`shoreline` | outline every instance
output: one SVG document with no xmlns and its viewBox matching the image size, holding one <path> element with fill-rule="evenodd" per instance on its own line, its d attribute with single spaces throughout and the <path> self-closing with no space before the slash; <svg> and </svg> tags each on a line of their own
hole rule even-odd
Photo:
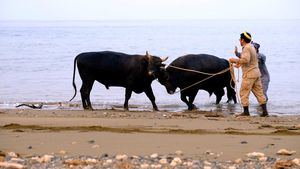
<svg viewBox="0 0 300 169">
<path fill-rule="evenodd" d="M 225 115 L 219 112 L 192 111 L 176 112 L 129 111 L 110 109 L 96 110 L 92 111 L 78 110 L 64 110 L 10 109 L 0 109 L 0 135 L 1 139 L 0 150 L 5 153 L 12 152 L 18 153 L 23 157 L 29 156 L 50 154 L 64 156 L 99 156 L 106 154 L 113 156 L 124 154 L 131 156 L 149 156 L 152 154 L 164 155 L 173 154 L 178 151 L 182 152 L 181 158 L 187 158 L 221 162 L 232 161 L 239 159 L 246 160 L 249 158 L 246 154 L 256 152 L 261 152 L 268 158 L 287 160 L 297 159 L 300 155 L 300 116 L 296 115 L 263 117 L 254 116 L 246 117 L 236 117 L 232 115 Z M 288 156 L 276 154 L 280 149 L 284 149 L 296 152 Z"/>
</svg>

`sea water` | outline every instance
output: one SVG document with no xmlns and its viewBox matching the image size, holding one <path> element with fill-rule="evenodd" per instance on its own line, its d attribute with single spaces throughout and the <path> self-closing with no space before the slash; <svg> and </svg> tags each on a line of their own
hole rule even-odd
<svg viewBox="0 0 300 169">
<path fill-rule="evenodd" d="M 65 103 L 73 96 L 74 92 L 72 81 L 74 59 L 80 52 L 103 51 L 107 50 L 135 54 L 143 54 L 147 51 L 153 55 L 170 57 L 165 63 L 169 64 L 178 57 L 187 54 L 199 54 L 203 53 L 210 54 L 227 59 L 234 56 L 233 51 L 235 46 L 238 46 L 240 51 L 239 36 L 241 32 L 246 31 L 251 33 L 254 41 L 261 44 L 260 52 L 267 56 L 267 65 L 271 78 L 268 93 L 269 98 L 268 105 L 270 114 L 284 115 L 289 114 L 300 114 L 300 78 L 299 74 L 300 70 L 300 28 L 300 20 L 178 20 L 172 21 L 163 20 L 159 21 L 37 21 L 0 21 L 0 108 L 12 108 L 16 105 L 24 102 Z M 122 107 L 125 96 L 125 88 L 117 87 L 112 87 L 108 90 L 101 84 L 96 82 L 91 93 L 91 100 L 94 108 Z M 164 88 L 157 81 L 153 81 L 152 86 L 159 110 L 174 111 L 183 111 L 188 108 L 180 99 L 180 94 L 169 95 Z M 215 96 L 210 96 L 206 91 L 199 91 L 194 103 L 201 110 L 207 111 L 218 110 L 236 113 L 241 111 L 240 105 L 227 104 L 225 95 L 219 105 L 215 105 Z M 152 106 L 150 101 L 143 92 L 142 94 L 133 94 L 128 104 L 134 109 L 151 110 Z M 252 94 L 250 100 L 250 112 L 257 112 L 258 103 Z M 76 74 L 76 88 L 80 90 L 81 82 L 77 69 Z M 81 104 L 80 92 L 70 104 Z"/>
</svg>

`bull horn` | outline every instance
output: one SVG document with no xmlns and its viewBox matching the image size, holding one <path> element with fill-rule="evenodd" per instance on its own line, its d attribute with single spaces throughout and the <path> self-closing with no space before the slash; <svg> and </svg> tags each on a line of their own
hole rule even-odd
<svg viewBox="0 0 300 169">
<path fill-rule="evenodd" d="M 146 56 L 149 60 L 151 57 L 148 52 L 147 50 L 146 52 Z"/>
<path fill-rule="evenodd" d="M 160 57 L 160 58 L 162 61 L 163 62 L 167 60 L 168 59 L 167 55 L 166 57 Z"/>
</svg>

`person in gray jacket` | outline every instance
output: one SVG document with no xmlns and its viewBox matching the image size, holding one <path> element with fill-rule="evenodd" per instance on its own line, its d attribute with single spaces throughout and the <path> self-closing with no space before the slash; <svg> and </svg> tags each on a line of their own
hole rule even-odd
<svg viewBox="0 0 300 169">
<path fill-rule="evenodd" d="M 263 87 L 263 91 L 266 98 L 267 101 L 268 99 L 267 92 L 270 80 L 270 76 L 268 70 L 266 66 L 266 56 L 263 54 L 259 52 L 260 44 L 253 42 L 252 43 L 252 44 L 256 50 L 258 59 L 259 69 L 261 73 L 261 82 Z M 238 50 L 236 46 L 234 52 L 237 57 L 240 57 L 240 52 L 239 54 Z"/>
</svg>

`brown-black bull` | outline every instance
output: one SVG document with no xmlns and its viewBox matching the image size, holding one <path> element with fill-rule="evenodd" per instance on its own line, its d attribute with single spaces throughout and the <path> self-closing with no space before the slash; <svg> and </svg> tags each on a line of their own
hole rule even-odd
<svg viewBox="0 0 300 169">
<path fill-rule="evenodd" d="M 178 86 L 181 90 L 181 100 L 187 104 L 189 110 L 196 109 L 196 107 L 193 103 L 199 89 L 207 91 L 211 95 L 214 93 L 216 96 L 216 105 L 220 102 L 222 97 L 225 93 L 224 91 L 224 87 L 228 88 L 227 89 L 227 93 L 228 101 L 233 100 L 236 104 L 236 99 L 235 92 L 233 88 L 235 84 L 232 80 L 230 72 L 228 69 L 229 67 L 229 63 L 227 60 L 210 55 L 204 54 L 191 54 L 182 56 L 173 61 L 166 69 L 162 68 L 158 77 L 159 82 L 166 87 L 166 89 L 169 94 L 173 94 Z M 210 77 L 212 75 L 202 74 L 205 73 L 213 74 L 220 73 L 220 74 Z M 226 70 L 223 72 L 221 71 Z"/>
<path fill-rule="evenodd" d="M 73 97 L 70 101 L 73 100 L 76 95 L 77 91 L 75 82 L 75 78 L 76 62 L 77 62 L 78 71 L 82 81 L 82 85 L 80 90 L 83 108 L 86 109 L 92 109 L 90 98 L 90 93 L 93 85 L 95 81 L 102 83 L 108 90 L 110 86 L 117 86 L 125 88 L 125 96 L 124 109 L 128 110 L 128 100 L 130 99 L 132 92 L 139 93 L 145 92 L 147 96 L 150 100 L 153 106 L 153 110 L 158 110 L 157 106 L 155 102 L 155 97 L 152 90 L 151 85 L 152 81 L 156 78 L 157 73 L 160 71 L 161 67 L 166 66 L 162 63 L 168 58 L 162 58 L 155 56 L 150 56 L 147 51 L 145 55 L 132 55 L 110 51 L 103 51 L 101 52 L 92 52 L 82 53 L 77 56 L 74 60 L 73 81 L 73 86 L 75 90 L 75 93 Z"/>
</svg>

